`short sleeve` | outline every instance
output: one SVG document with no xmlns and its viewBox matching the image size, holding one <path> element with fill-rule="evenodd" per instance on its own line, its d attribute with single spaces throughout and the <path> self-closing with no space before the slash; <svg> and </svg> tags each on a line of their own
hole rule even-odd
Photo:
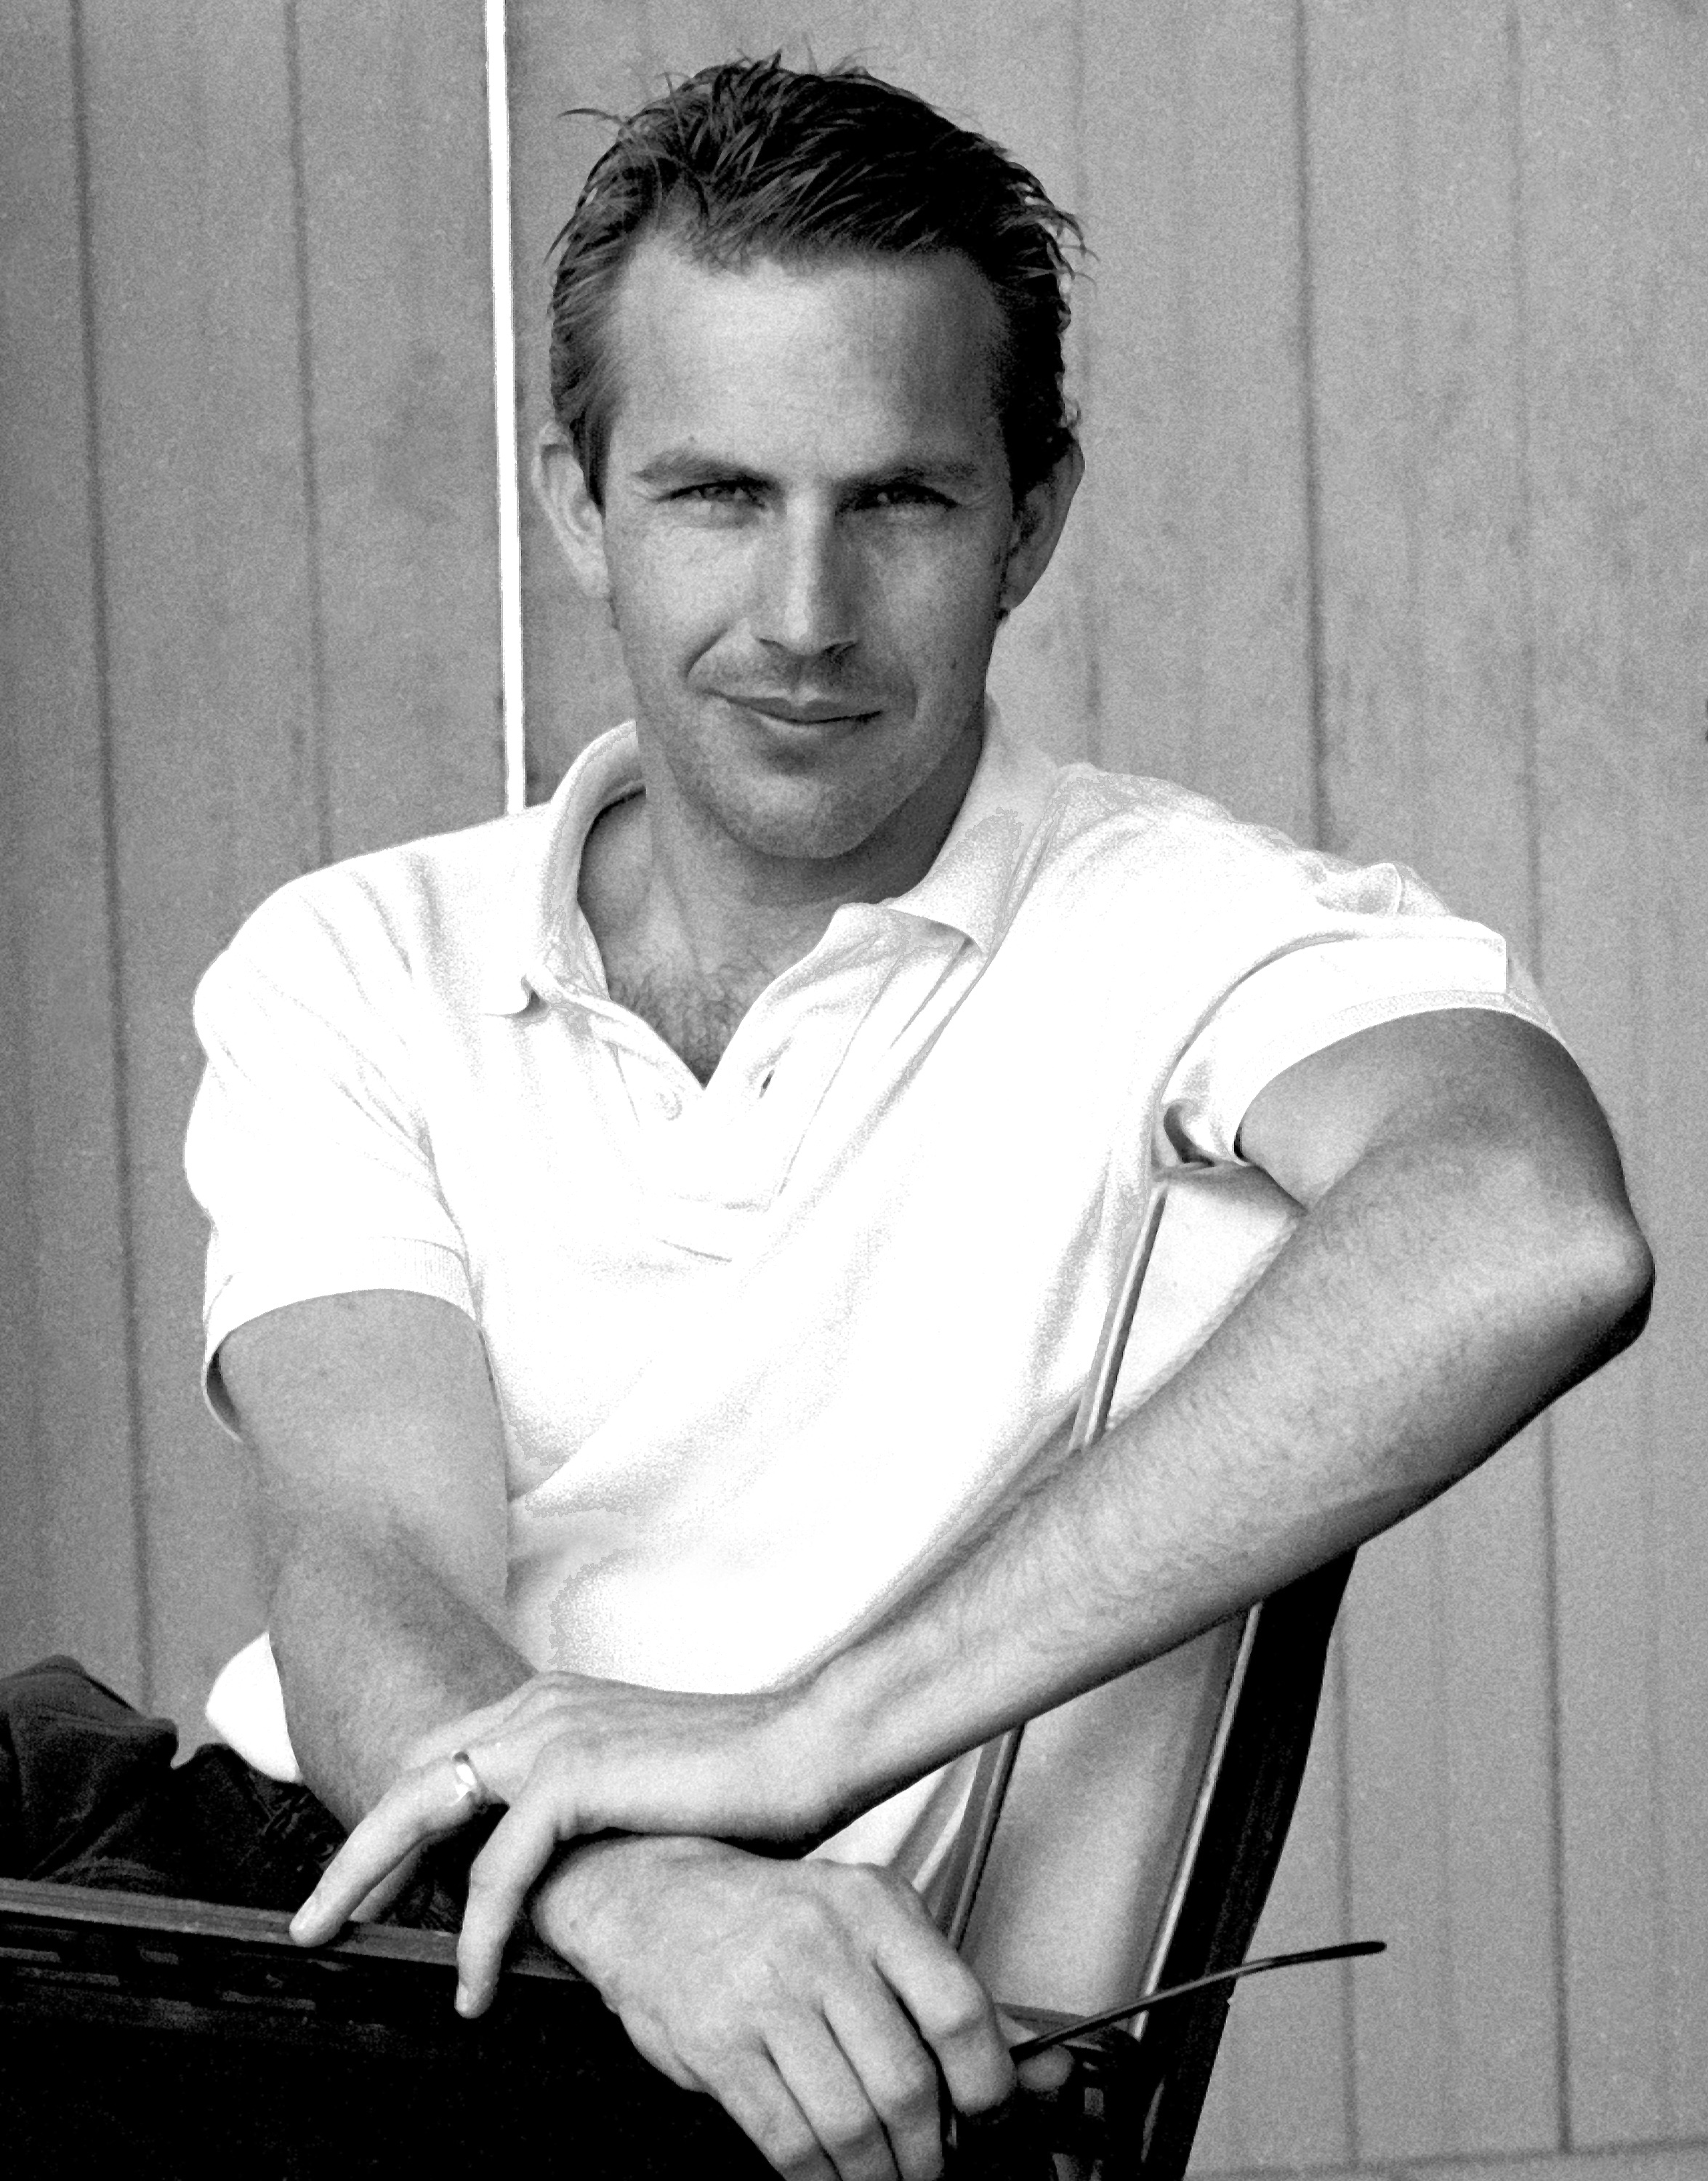
<svg viewBox="0 0 1708 2181">
<path fill-rule="evenodd" d="M 370 1289 L 401 1289 L 438 1297 L 472 1314 L 472 1294 L 461 1237 L 437 1184 L 424 1121 L 410 1085 L 420 1078 L 421 1029 L 408 964 L 376 908 L 355 888 L 329 906 L 324 874 L 319 894 L 289 887 L 262 907 L 201 980 L 194 1015 L 207 1063 L 188 1127 L 185 1172 L 211 1225 L 205 1300 L 205 1373 L 209 1401 L 223 1422 L 232 1422 L 215 1362 L 219 1344 L 234 1327 L 293 1301 Z"/>
<path fill-rule="evenodd" d="M 1162 1124 L 1175 1151 L 1194 1161 L 1236 1162 L 1240 1125 L 1259 1091 L 1293 1064 L 1363 1030 L 1402 1017 L 1447 1009 L 1480 1008 L 1515 1015 L 1556 1035 L 1535 989 L 1497 932 L 1450 914 L 1412 873 L 1393 864 L 1353 869 L 1320 857 L 1300 856 L 1303 886 L 1287 904 L 1265 903 L 1274 925 L 1265 950 L 1208 1013 L 1182 1054 L 1163 1096 Z"/>
</svg>

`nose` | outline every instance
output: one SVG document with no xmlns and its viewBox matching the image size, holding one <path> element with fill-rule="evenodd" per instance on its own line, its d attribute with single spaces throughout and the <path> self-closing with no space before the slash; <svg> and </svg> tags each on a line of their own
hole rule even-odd
<svg viewBox="0 0 1708 2181">
<path fill-rule="evenodd" d="M 857 620 L 857 576 L 851 543 L 842 535 L 833 512 L 802 509 L 792 511 L 777 523 L 763 555 L 754 631 L 767 645 L 798 658 L 809 659 L 846 650 L 855 642 Z"/>
</svg>

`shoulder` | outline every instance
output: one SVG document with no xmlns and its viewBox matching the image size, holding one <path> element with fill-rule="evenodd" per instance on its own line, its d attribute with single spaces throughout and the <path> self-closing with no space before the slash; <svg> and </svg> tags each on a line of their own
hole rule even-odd
<svg viewBox="0 0 1708 2181">
<path fill-rule="evenodd" d="M 1237 1054 L 1238 1081 L 1248 1089 L 1317 1041 L 1391 1014 L 1465 1006 L 1501 1008 L 1548 1027 L 1539 997 L 1499 932 L 1453 913 L 1408 866 L 1391 859 L 1361 864 L 1298 844 L 1275 831 L 1241 821 L 1207 798 L 1166 782 L 1070 765 L 1060 774 L 1008 926 L 1023 959 L 1082 962 L 1099 988 L 1143 995 L 1148 1020 L 1187 1022 L 1202 1057 Z"/>
<path fill-rule="evenodd" d="M 531 880 L 535 879 L 550 840 L 550 812 L 538 809 L 363 854 L 302 875 L 269 896 L 245 920 L 203 979 L 202 1000 L 231 981 L 258 979 L 276 986 L 356 987 L 377 997 L 402 983 L 455 993 L 477 990 L 515 959 L 514 940 Z"/>
<path fill-rule="evenodd" d="M 1030 880 L 1049 890 L 1090 898 L 1101 905 L 1189 914 L 1217 925 L 1264 919 L 1308 903 L 1331 912 L 1375 917 L 1446 914 L 1441 902 L 1409 869 L 1390 860 L 1360 865 L 1298 843 L 1276 830 L 1242 820 L 1207 797 L 1169 781 L 1074 763 L 1061 768 L 1034 847 Z"/>
</svg>

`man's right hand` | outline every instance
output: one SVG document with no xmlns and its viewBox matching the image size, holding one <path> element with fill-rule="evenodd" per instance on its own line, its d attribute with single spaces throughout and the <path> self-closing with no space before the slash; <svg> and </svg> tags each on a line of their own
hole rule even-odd
<svg viewBox="0 0 1708 2181">
<path fill-rule="evenodd" d="M 642 2055 L 681 2087 L 710 2093 L 790 2181 L 932 2181 L 944 2171 L 942 2095 L 963 2115 L 1000 2106 L 1017 2087 L 1002 2025 L 985 1991 L 936 1929 L 911 1886 L 880 1869 L 819 1860 L 777 1861 L 701 1840 L 650 1837 L 600 1841 L 573 1852 L 536 1892 L 532 1913 L 540 1935 L 597 1985 Z"/>
</svg>

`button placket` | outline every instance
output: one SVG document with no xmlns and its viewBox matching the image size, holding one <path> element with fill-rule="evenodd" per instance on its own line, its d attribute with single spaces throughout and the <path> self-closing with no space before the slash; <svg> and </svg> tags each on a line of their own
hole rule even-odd
<svg viewBox="0 0 1708 2181">
<path fill-rule="evenodd" d="M 701 1248 L 708 1222 L 719 1231 L 768 1211 L 793 1168 L 803 1138 L 858 1032 L 889 981 L 895 952 L 894 925 L 879 911 L 857 904 L 857 914 L 842 910 L 813 954 L 776 981 L 745 1016 L 709 1085 L 677 1081 L 687 1071 L 650 1029 L 607 1000 L 585 995 L 582 1003 L 610 1052 L 635 1123 L 636 1151 L 661 1235 L 680 1228 L 687 1247 Z"/>
<path fill-rule="evenodd" d="M 743 1194 L 752 1202 L 768 1205 L 774 1201 L 791 1173 L 812 1122 L 889 978 L 894 963 L 885 933 L 861 929 L 810 986 L 784 994 L 766 1012 L 767 1044 L 753 1054 L 737 1145 L 731 1146 L 745 1168 Z"/>
<path fill-rule="evenodd" d="M 645 1026 L 611 1003 L 583 999 L 581 1002 L 589 1031 L 603 1050 L 632 1122 L 642 1157 L 648 1157 L 660 1124 L 677 1124 L 689 1105 L 689 1090 L 679 1079 L 687 1074 L 674 1054 Z"/>
</svg>

